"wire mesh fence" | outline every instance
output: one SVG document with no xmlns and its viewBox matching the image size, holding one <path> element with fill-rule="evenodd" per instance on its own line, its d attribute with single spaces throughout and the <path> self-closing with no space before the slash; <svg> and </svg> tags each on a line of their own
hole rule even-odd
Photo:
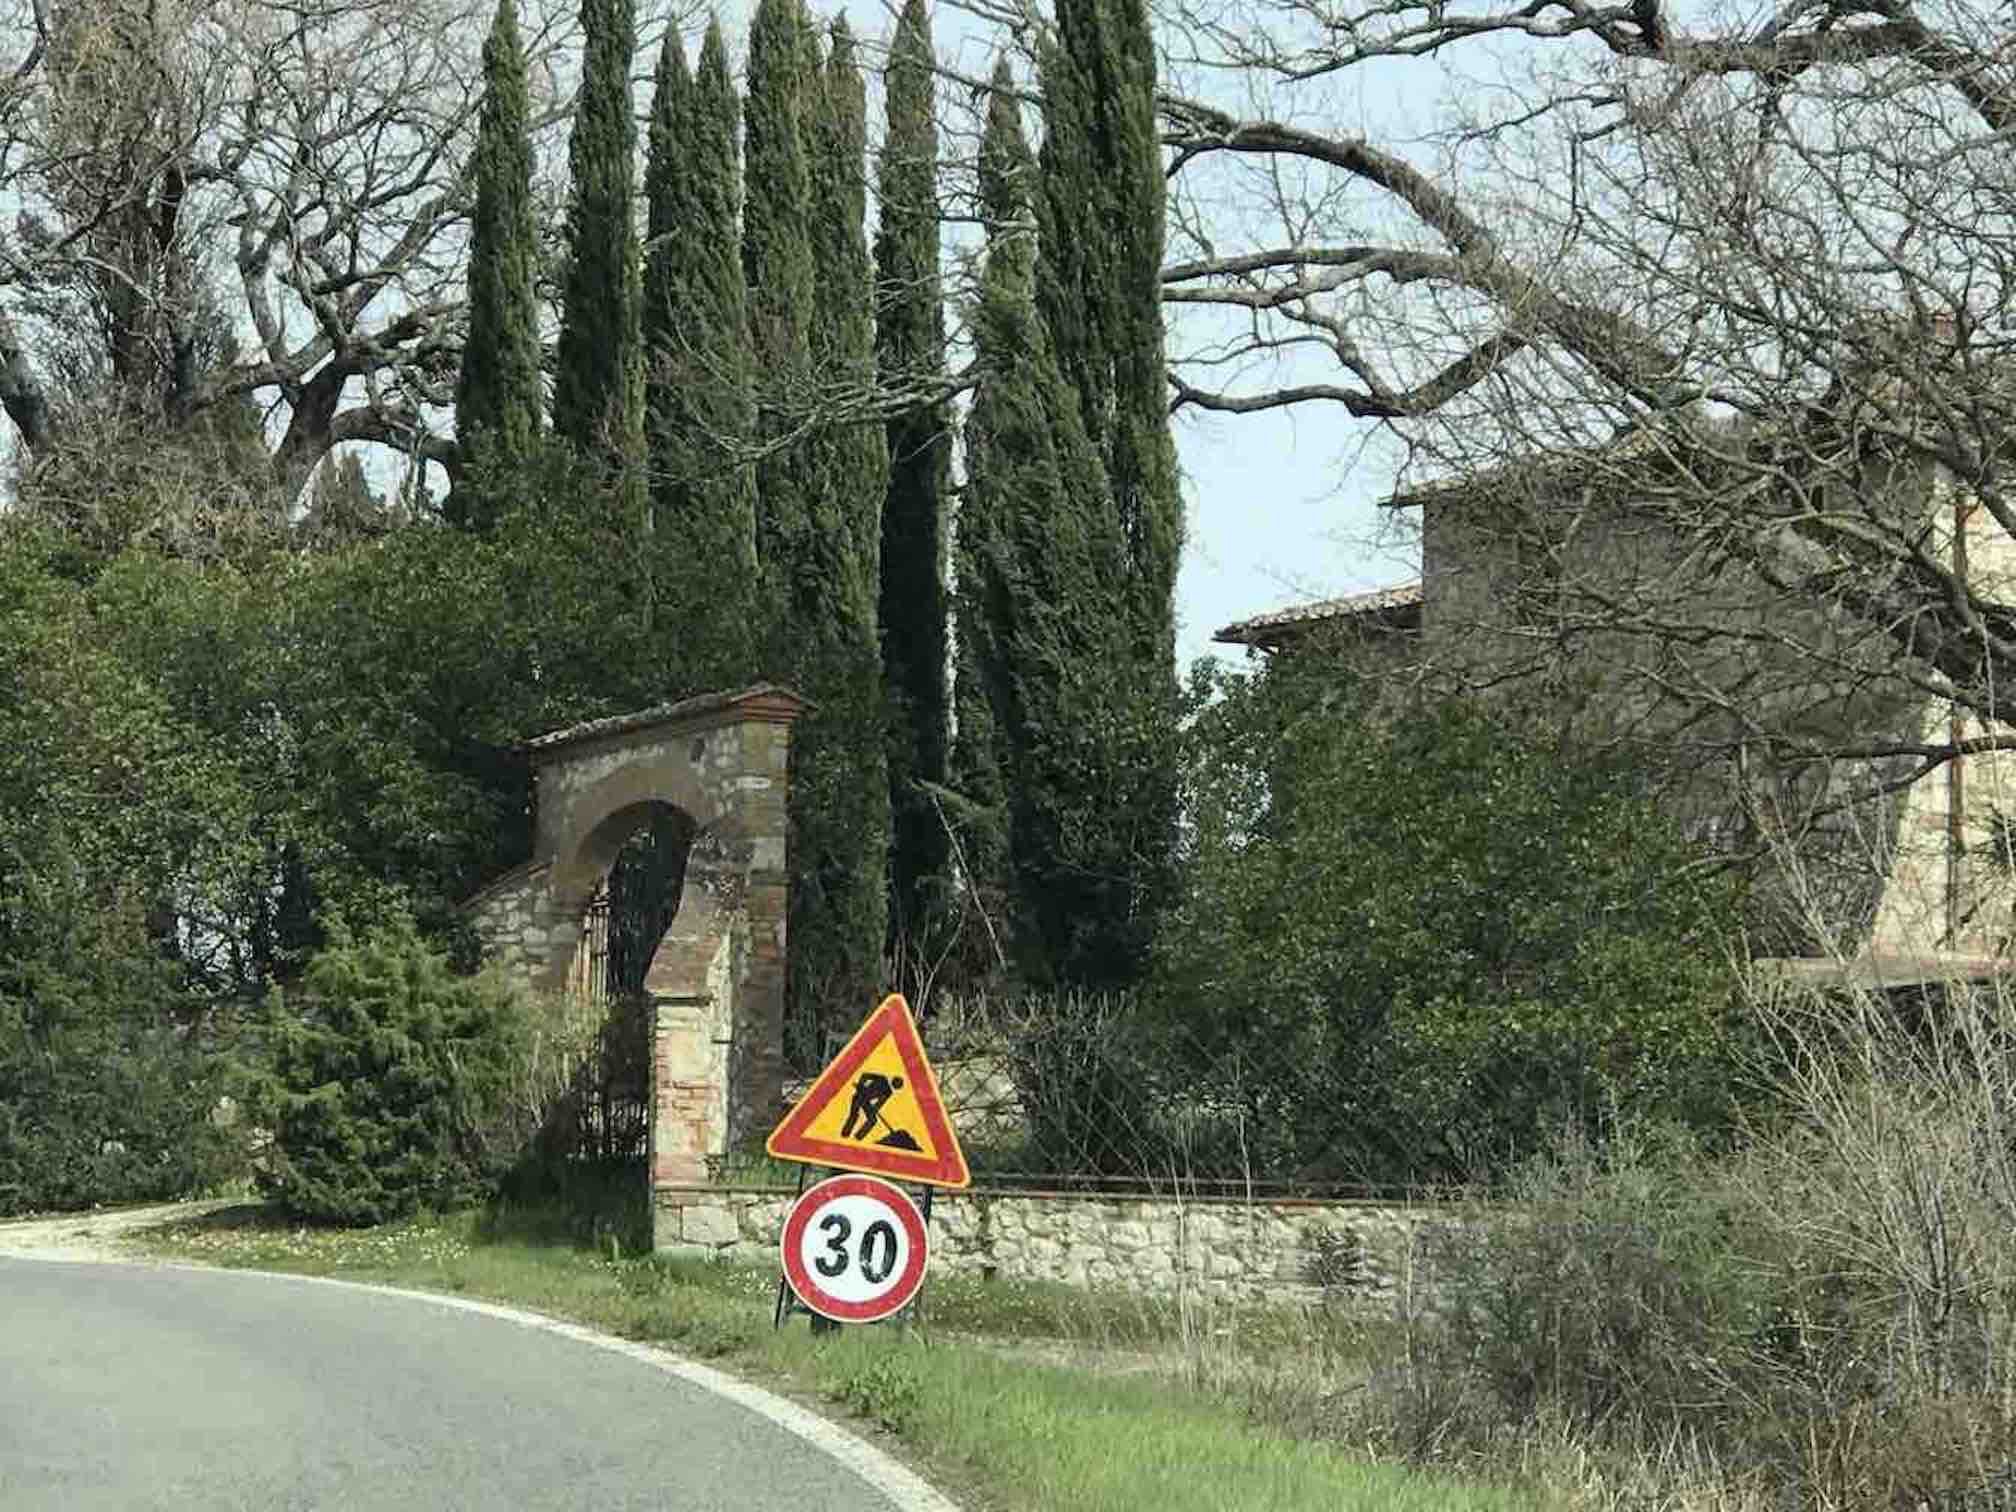
<svg viewBox="0 0 2016 1512">
<path fill-rule="evenodd" d="M 1320 1018 L 1230 1014 L 1210 1023 L 1170 1019 L 1131 997 L 1034 994 L 1012 998 L 937 999 L 920 1014 L 924 1042 L 977 1186 L 1121 1191 L 1182 1189 L 1191 1193 L 1279 1197 L 1429 1197 L 1491 1183 L 1530 1153 L 1551 1146 L 1570 1124 L 1593 1130 L 1609 1117 L 1613 1102 L 1591 1056 L 1567 1045 L 1516 1056 L 1427 1052 Z"/>
</svg>

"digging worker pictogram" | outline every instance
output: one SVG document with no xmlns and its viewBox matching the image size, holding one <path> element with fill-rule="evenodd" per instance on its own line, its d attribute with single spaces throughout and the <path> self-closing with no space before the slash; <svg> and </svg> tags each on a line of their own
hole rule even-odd
<svg viewBox="0 0 2016 1512">
<path fill-rule="evenodd" d="M 855 1080 L 849 1109 L 841 1131 L 841 1138 L 868 1140 L 881 1117 L 881 1110 L 894 1092 L 901 1089 L 904 1083 L 902 1076 L 892 1078 L 871 1072 L 862 1074 Z"/>
</svg>

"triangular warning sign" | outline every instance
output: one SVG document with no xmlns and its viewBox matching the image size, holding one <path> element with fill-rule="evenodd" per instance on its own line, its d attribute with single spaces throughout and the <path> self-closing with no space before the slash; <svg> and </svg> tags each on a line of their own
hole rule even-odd
<svg viewBox="0 0 2016 1512">
<path fill-rule="evenodd" d="M 893 994 L 882 1002 L 771 1134 L 765 1146 L 772 1157 L 948 1188 L 964 1188 L 970 1184 L 968 1169 L 904 998 Z"/>
</svg>

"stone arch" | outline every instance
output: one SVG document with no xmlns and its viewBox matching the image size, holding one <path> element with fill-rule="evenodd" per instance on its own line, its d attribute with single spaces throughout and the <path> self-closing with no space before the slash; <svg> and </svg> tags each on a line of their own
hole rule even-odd
<svg viewBox="0 0 2016 1512">
<path fill-rule="evenodd" d="M 527 742 L 534 783 L 534 853 L 531 860 L 490 884 L 464 905 L 491 952 L 537 991 L 564 991 L 574 966 L 590 901 L 628 838 L 657 812 L 678 812 L 690 829 L 684 886 L 677 912 L 654 950 L 643 980 L 651 1015 L 650 1167 L 658 1234 L 669 1242 L 685 1242 L 680 1194 L 704 1188 L 712 1161 L 766 1130 L 782 1112 L 782 1048 L 786 887 L 786 807 L 790 726 L 807 705 L 787 689 L 761 685 L 575 726 Z"/>
</svg>

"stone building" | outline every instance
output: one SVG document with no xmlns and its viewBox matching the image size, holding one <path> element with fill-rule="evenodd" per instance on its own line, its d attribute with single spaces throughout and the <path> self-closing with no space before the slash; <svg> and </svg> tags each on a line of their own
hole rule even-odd
<svg viewBox="0 0 2016 1512">
<path fill-rule="evenodd" d="M 1737 529 L 1786 531 L 1738 485 L 1785 470 L 1781 460 L 1760 461 L 1760 433 L 1725 426 L 1727 482 L 1658 442 L 1631 435 L 1597 452 L 1503 467 L 1395 495 L 1387 505 L 1418 522 L 1422 576 L 1387 588 L 1275 610 L 1223 627 L 1214 639 L 1274 656 L 1343 645 L 1401 696 L 1433 698 L 1461 688 L 1514 699 L 1527 715 L 1542 709 L 1580 742 L 1629 744 L 1663 775 L 1662 796 L 1703 843 L 1760 857 L 1769 916 L 1756 921 L 1765 954 L 1831 960 L 1831 969 L 1899 985 L 1936 976 L 1987 976 L 2011 953 L 2016 874 L 2005 816 L 2016 818 L 2016 752 L 1933 753 L 1983 734 L 1983 720 L 1939 697 L 1914 669 L 1896 631 L 1821 594 L 1787 592 Z M 2016 602 L 2016 543 L 1930 466 L 1900 466 L 1868 447 L 1822 458 L 1831 476 L 1798 498 L 1795 509 L 1821 510 L 1845 490 L 1865 517 L 1979 589 L 2007 580 Z"/>
</svg>

